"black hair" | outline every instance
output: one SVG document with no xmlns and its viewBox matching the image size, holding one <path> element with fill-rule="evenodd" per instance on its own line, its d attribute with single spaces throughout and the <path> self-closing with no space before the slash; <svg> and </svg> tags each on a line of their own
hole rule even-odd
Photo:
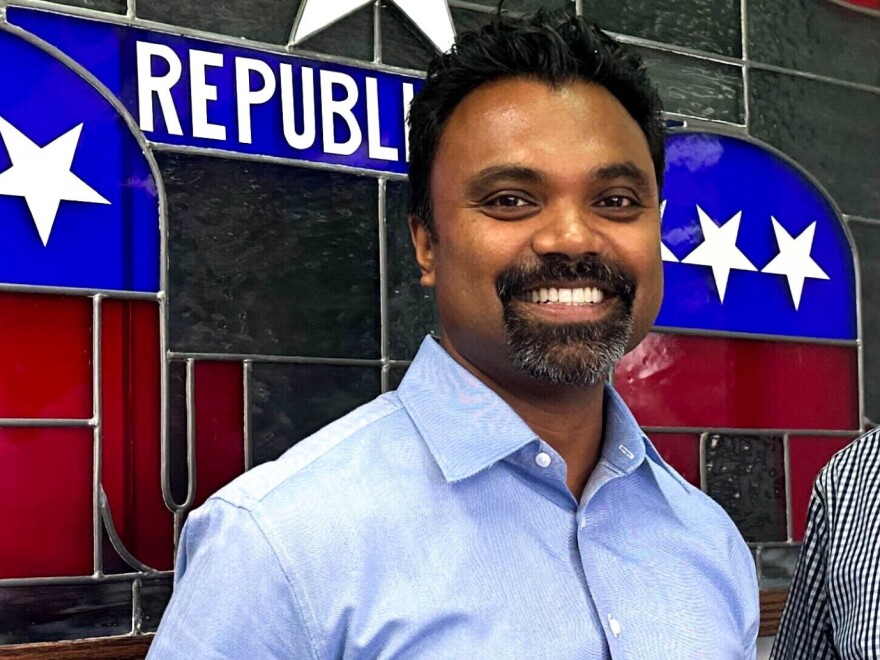
<svg viewBox="0 0 880 660">
<path fill-rule="evenodd" d="M 542 81 L 555 88 L 575 79 L 598 83 L 614 95 L 638 124 L 646 137 L 657 177 L 658 189 L 662 187 L 665 158 L 664 144 L 665 128 L 661 115 L 662 105 L 656 88 L 650 80 L 639 55 L 613 39 L 591 22 L 564 12 L 539 12 L 516 19 L 501 15 L 479 30 L 460 34 L 451 50 L 438 56 L 429 64 L 425 83 L 412 102 L 408 119 L 410 127 L 409 213 L 419 218 L 433 236 L 434 231 L 430 198 L 430 176 L 441 135 L 450 116 L 461 101 L 479 86 L 500 79 L 520 77 Z"/>
</svg>

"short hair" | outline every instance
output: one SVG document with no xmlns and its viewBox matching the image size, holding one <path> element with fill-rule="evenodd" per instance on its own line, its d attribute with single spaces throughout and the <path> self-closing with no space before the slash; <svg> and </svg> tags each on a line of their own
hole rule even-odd
<svg viewBox="0 0 880 660">
<path fill-rule="evenodd" d="M 640 56 L 605 33 L 595 24 L 564 12 L 539 11 L 534 14 L 515 19 L 500 15 L 491 23 L 478 30 L 460 34 L 451 50 L 436 57 L 428 66 L 426 81 L 411 103 L 408 119 L 410 127 L 409 213 L 419 218 L 434 237 L 434 230 L 430 197 L 430 176 L 441 136 L 449 117 L 464 98 L 481 85 L 498 80 L 519 77 L 544 82 L 555 88 L 577 79 L 597 83 L 613 94 L 638 124 L 646 137 L 657 178 L 658 188 L 662 188 L 662 181 L 665 163 L 665 128 L 659 94 L 648 76 Z"/>
</svg>

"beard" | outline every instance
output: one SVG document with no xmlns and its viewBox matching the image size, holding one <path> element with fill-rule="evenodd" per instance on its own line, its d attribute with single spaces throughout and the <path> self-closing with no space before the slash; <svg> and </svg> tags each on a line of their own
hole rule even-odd
<svg viewBox="0 0 880 660">
<path fill-rule="evenodd" d="M 533 265 L 518 264 L 500 274 L 495 284 L 503 307 L 505 332 L 513 364 L 521 371 L 532 378 L 554 384 L 569 386 L 590 386 L 601 382 L 626 353 L 632 332 L 632 312 L 636 289 L 634 280 L 621 269 L 596 255 L 589 255 L 573 260 L 557 255 L 548 255 Z M 604 290 L 606 296 L 615 295 L 614 307 L 601 321 L 574 323 L 548 323 L 524 316 L 516 299 L 523 293 L 547 281 L 578 283 L 589 280 Z"/>
</svg>

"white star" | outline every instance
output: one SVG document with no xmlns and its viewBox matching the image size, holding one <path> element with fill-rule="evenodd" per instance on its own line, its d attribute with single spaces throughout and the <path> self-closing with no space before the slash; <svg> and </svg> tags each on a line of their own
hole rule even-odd
<svg viewBox="0 0 880 660">
<path fill-rule="evenodd" d="M 433 44 L 441 52 L 447 52 L 454 43 L 455 33 L 451 16 L 446 0 L 391 0 Z M 305 0 L 301 8 L 293 29 L 292 40 L 293 45 L 298 45 L 313 35 L 345 17 L 362 7 L 373 4 L 374 0 Z"/>
<path fill-rule="evenodd" d="M 111 203 L 86 184 L 70 170 L 82 127 L 81 123 L 44 147 L 40 147 L 0 116 L 0 134 L 8 151 L 12 166 L 0 174 L 0 195 L 7 195 L 24 197 L 32 216 L 43 245 L 47 246 L 61 200 L 109 204 Z"/>
<path fill-rule="evenodd" d="M 661 260 L 667 262 L 679 262 L 679 260 L 665 244 L 661 240 Z M 660 207 L 660 214 L 661 226 L 662 228 L 662 223 L 665 212 L 666 204 L 666 200 L 662 200 Z"/>
<path fill-rule="evenodd" d="M 829 277 L 810 256 L 815 233 L 816 221 L 807 227 L 797 238 L 793 238 L 775 218 L 771 216 L 775 235 L 779 249 L 779 254 L 775 257 L 762 269 L 763 273 L 784 275 L 787 279 L 796 311 L 801 299 L 805 278 L 824 279 L 828 281 Z"/>
<path fill-rule="evenodd" d="M 720 227 L 697 205 L 700 224 L 705 240 L 681 261 L 687 264 L 708 266 L 712 268 L 714 278 L 722 303 L 724 299 L 729 275 L 732 269 L 751 271 L 758 270 L 737 247 L 736 243 L 741 217 L 741 210 Z"/>
</svg>

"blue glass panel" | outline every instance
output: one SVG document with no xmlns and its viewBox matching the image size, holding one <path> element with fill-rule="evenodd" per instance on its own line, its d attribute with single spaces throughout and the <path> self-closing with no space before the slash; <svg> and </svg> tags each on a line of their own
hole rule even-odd
<svg viewBox="0 0 880 660">
<path fill-rule="evenodd" d="M 343 165 L 395 173 L 406 173 L 405 112 L 411 94 L 420 86 L 421 78 L 262 51 L 25 8 L 9 7 L 7 19 L 55 45 L 99 78 L 133 113 L 146 137 L 155 142 L 201 147 Z"/>
<path fill-rule="evenodd" d="M 15 62 L 15 66 L 0 67 L 0 84 L 5 92 L 0 97 L 0 216 L 3 220 L 0 241 L 0 283 L 145 291 L 159 290 L 159 220 L 156 185 L 146 159 L 131 129 L 111 104 L 77 72 L 19 36 L 0 30 L 0 62 Z"/>
<path fill-rule="evenodd" d="M 854 339 L 857 335 L 853 256 L 846 235 L 833 207 L 803 173 L 774 152 L 742 139 L 714 134 L 681 132 L 668 138 L 662 238 L 668 251 L 665 266 L 666 287 L 663 305 L 657 320 L 657 326 L 718 330 L 817 338 Z"/>
</svg>

